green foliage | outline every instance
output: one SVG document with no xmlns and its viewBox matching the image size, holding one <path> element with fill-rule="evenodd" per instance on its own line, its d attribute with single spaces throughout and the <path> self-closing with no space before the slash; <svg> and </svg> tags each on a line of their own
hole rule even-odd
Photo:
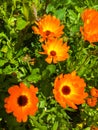
<svg viewBox="0 0 98 130">
<path fill-rule="evenodd" d="M 34 70 L 31 70 L 31 74 L 25 78 L 30 82 L 34 81 L 32 82 L 37 83 L 40 79 L 41 81 L 41 76 L 39 72 L 40 72 L 39 68 L 35 68 Z"/>
<path fill-rule="evenodd" d="M 0 130 L 90 130 L 91 125 L 98 126 L 98 102 L 96 107 L 92 108 L 86 104 L 79 106 L 79 110 L 74 111 L 74 110 L 69 108 L 63 109 L 55 100 L 53 96 L 53 91 L 52 93 L 55 78 L 58 74 L 63 73 L 71 72 L 75 70 L 79 76 L 84 78 L 87 84 L 86 90 L 89 92 L 89 86 L 94 86 L 98 88 L 98 45 L 94 46 L 90 45 L 89 43 L 84 41 L 81 37 L 80 30 L 80 26 L 83 24 L 81 18 L 81 12 L 86 8 L 94 8 L 98 10 L 98 1 L 96 0 L 35 0 L 0 0 L 0 94 Z M 40 55 L 38 51 L 41 51 L 41 43 L 38 41 L 39 37 L 34 34 L 31 28 L 35 21 L 41 19 L 39 18 L 45 14 L 51 14 L 55 16 L 60 19 L 62 24 L 65 26 L 64 31 L 63 37 L 65 42 L 67 42 L 70 47 L 69 54 L 70 56 L 68 60 L 57 64 L 48 64 L 44 61 L 45 57 Z M 8 94 L 7 92 L 9 87 L 15 84 L 17 84 L 20 82 L 24 82 L 28 84 L 32 83 L 36 86 L 38 86 L 39 91 L 38 96 L 40 101 L 38 105 L 39 109 L 37 113 L 34 117 L 30 116 L 28 122 L 24 123 L 17 123 L 15 118 L 10 114 L 5 113 L 4 104 L 4 99 Z"/>
<path fill-rule="evenodd" d="M 93 108 L 89 107 L 86 103 L 84 106 L 83 104 L 83 110 L 81 112 L 81 117 L 85 125 L 90 126 L 91 124 L 95 126 L 97 126 L 98 124 L 98 120 L 97 116 L 98 112 L 97 107 Z M 84 110 L 85 110 L 85 111 L 84 112 Z"/>
</svg>

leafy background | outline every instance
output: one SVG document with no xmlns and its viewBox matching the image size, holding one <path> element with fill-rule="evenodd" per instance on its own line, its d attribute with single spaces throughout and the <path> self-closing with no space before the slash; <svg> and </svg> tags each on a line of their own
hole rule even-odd
<svg viewBox="0 0 98 130">
<path fill-rule="evenodd" d="M 94 86 L 98 88 L 98 45 L 94 46 L 90 45 L 89 42 L 83 40 L 80 32 L 80 28 L 83 24 L 81 18 L 81 14 L 85 8 L 93 8 L 98 10 L 98 0 L 80 0 L 82 1 L 76 0 L 10 0 L 12 1 L 5 0 L 1 0 L 0 3 L 0 94 L 0 130 L 28 130 L 26 129 L 33 130 L 90 130 L 91 126 L 98 126 L 98 103 L 96 107 L 92 108 L 85 104 L 81 105 L 78 110 L 74 110 L 70 108 L 63 109 L 54 99 L 53 94 L 52 96 L 53 83 L 56 76 L 61 73 L 69 73 L 75 70 L 79 76 L 84 78 L 87 85 L 86 90 L 89 94 L 90 87 Z M 55 16 L 60 19 L 61 23 L 65 25 L 63 38 L 65 42 L 67 42 L 70 47 L 69 53 L 70 57 L 67 61 L 55 64 L 48 64 L 43 60 L 46 58 L 37 52 L 42 51 L 41 44 L 39 41 L 39 36 L 34 34 L 31 28 L 35 21 L 41 19 L 39 18 L 45 14 L 51 14 Z M 29 117 L 28 122 L 24 123 L 17 123 L 15 119 L 11 114 L 7 114 L 4 109 L 4 98 L 8 95 L 7 91 L 10 86 L 18 83 L 24 81 L 28 85 L 32 83 L 36 86 L 38 86 L 39 90 L 38 96 L 40 101 L 39 104 L 39 110 L 35 117 Z"/>
</svg>

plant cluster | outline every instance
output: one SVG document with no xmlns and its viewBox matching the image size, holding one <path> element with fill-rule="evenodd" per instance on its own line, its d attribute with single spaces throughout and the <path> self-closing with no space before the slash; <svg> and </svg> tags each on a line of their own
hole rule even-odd
<svg viewBox="0 0 98 130">
<path fill-rule="evenodd" d="M 82 1 L 74 0 L 57 0 L 15 0 L 9 1 L 5 0 L 1 0 L 0 3 L 0 84 L 0 130 L 68 130 L 89 130 L 98 129 L 98 61 L 98 4 L 97 0 L 86 0 Z"/>
</svg>

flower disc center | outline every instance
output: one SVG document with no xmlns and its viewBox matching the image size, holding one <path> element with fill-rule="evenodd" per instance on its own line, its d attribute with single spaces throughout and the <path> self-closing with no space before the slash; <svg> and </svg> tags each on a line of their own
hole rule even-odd
<svg viewBox="0 0 98 130">
<path fill-rule="evenodd" d="M 46 33 L 46 36 L 49 36 L 51 32 L 47 30 L 45 33 Z"/>
<path fill-rule="evenodd" d="M 28 98 L 26 96 L 22 95 L 18 97 L 18 102 L 19 106 L 25 106 L 28 102 Z"/>
<path fill-rule="evenodd" d="M 69 86 L 63 86 L 62 91 L 62 92 L 64 95 L 68 95 L 71 91 Z"/>
<path fill-rule="evenodd" d="M 51 51 L 50 54 L 51 56 L 55 56 L 56 54 L 56 52 L 55 51 Z"/>
</svg>

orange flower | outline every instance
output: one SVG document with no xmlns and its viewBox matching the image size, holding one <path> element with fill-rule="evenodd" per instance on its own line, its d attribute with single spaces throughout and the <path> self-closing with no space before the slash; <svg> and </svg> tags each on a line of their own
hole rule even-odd
<svg viewBox="0 0 98 130">
<path fill-rule="evenodd" d="M 60 20 L 58 19 L 54 16 L 48 15 L 44 15 L 44 16 L 40 21 L 36 22 L 37 28 L 36 26 L 32 26 L 32 30 L 33 29 L 35 34 L 39 34 L 42 38 L 39 40 L 42 42 L 45 40 L 50 39 L 56 37 L 56 38 L 60 37 L 63 33 L 62 29 L 63 30 L 64 29 L 64 25 L 60 25 Z"/>
<path fill-rule="evenodd" d="M 91 107 L 95 107 L 97 103 L 97 98 L 95 97 L 91 97 L 93 98 L 87 98 L 87 104 Z"/>
<path fill-rule="evenodd" d="M 90 42 L 90 43 L 97 42 L 98 42 L 98 11 L 97 11 L 93 9 L 86 9 L 82 14 L 82 16 L 81 16 L 84 23 L 84 26 L 79 28 L 81 29 L 80 30 L 83 36 L 84 40 L 86 40 Z"/>
<path fill-rule="evenodd" d="M 92 125 L 90 128 L 90 130 L 98 130 L 98 126 L 96 126 Z"/>
<path fill-rule="evenodd" d="M 93 87 L 94 88 L 91 88 L 90 92 L 91 96 L 96 97 L 98 98 L 98 89 L 97 89 Z"/>
<path fill-rule="evenodd" d="M 53 60 L 53 63 L 57 63 L 59 61 L 63 61 L 67 59 L 69 57 L 67 51 L 68 53 L 69 46 L 67 46 L 67 43 L 64 43 L 64 45 L 62 39 L 57 40 L 59 39 L 51 39 L 53 40 L 49 40 L 44 44 L 42 44 L 42 49 L 43 47 L 44 52 L 40 52 L 40 54 L 45 54 L 49 56 L 44 60 L 50 64 Z"/>
<path fill-rule="evenodd" d="M 95 19 L 96 15 L 98 12 L 94 9 L 88 9 L 84 10 L 84 11 L 81 16 L 83 21 L 87 23 L 90 21 L 92 21 L 92 18 Z"/>
<path fill-rule="evenodd" d="M 64 108 L 66 108 L 67 105 L 73 108 L 73 109 L 77 109 L 77 106 L 75 105 L 79 105 L 85 102 L 84 97 L 85 99 L 88 95 L 88 94 L 84 92 L 84 87 L 85 89 L 86 84 L 83 79 L 78 76 L 76 76 L 76 72 L 75 71 L 70 74 L 66 74 L 64 75 L 62 74 L 57 77 L 56 78 L 54 82 L 54 86 L 53 93 L 55 98 L 60 105 Z"/>
<path fill-rule="evenodd" d="M 36 92 L 38 91 L 38 88 L 34 88 L 33 84 L 32 86 L 31 84 L 30 88 L 26 88 L 28 87 L 23 83 L 20 83 L 19 87 L 18 85 L 15 85 L 9 88 L 8 91 L 8 92 L 10 95 L 9 97 L 5 98 L 4 102 L 5 102 L 4 108 L 5 107 L 7 113 L 9 113 L 13 112 L 13 114 L 16 118 L 18 123 L 19 122 L 23 122 L 21 121 L 26 122 L 27 120 L 27 116 L 30 115 L 34 115 L 38 109 L 37 107 L 38 99 L 36 96 Z"/>
</svg>

